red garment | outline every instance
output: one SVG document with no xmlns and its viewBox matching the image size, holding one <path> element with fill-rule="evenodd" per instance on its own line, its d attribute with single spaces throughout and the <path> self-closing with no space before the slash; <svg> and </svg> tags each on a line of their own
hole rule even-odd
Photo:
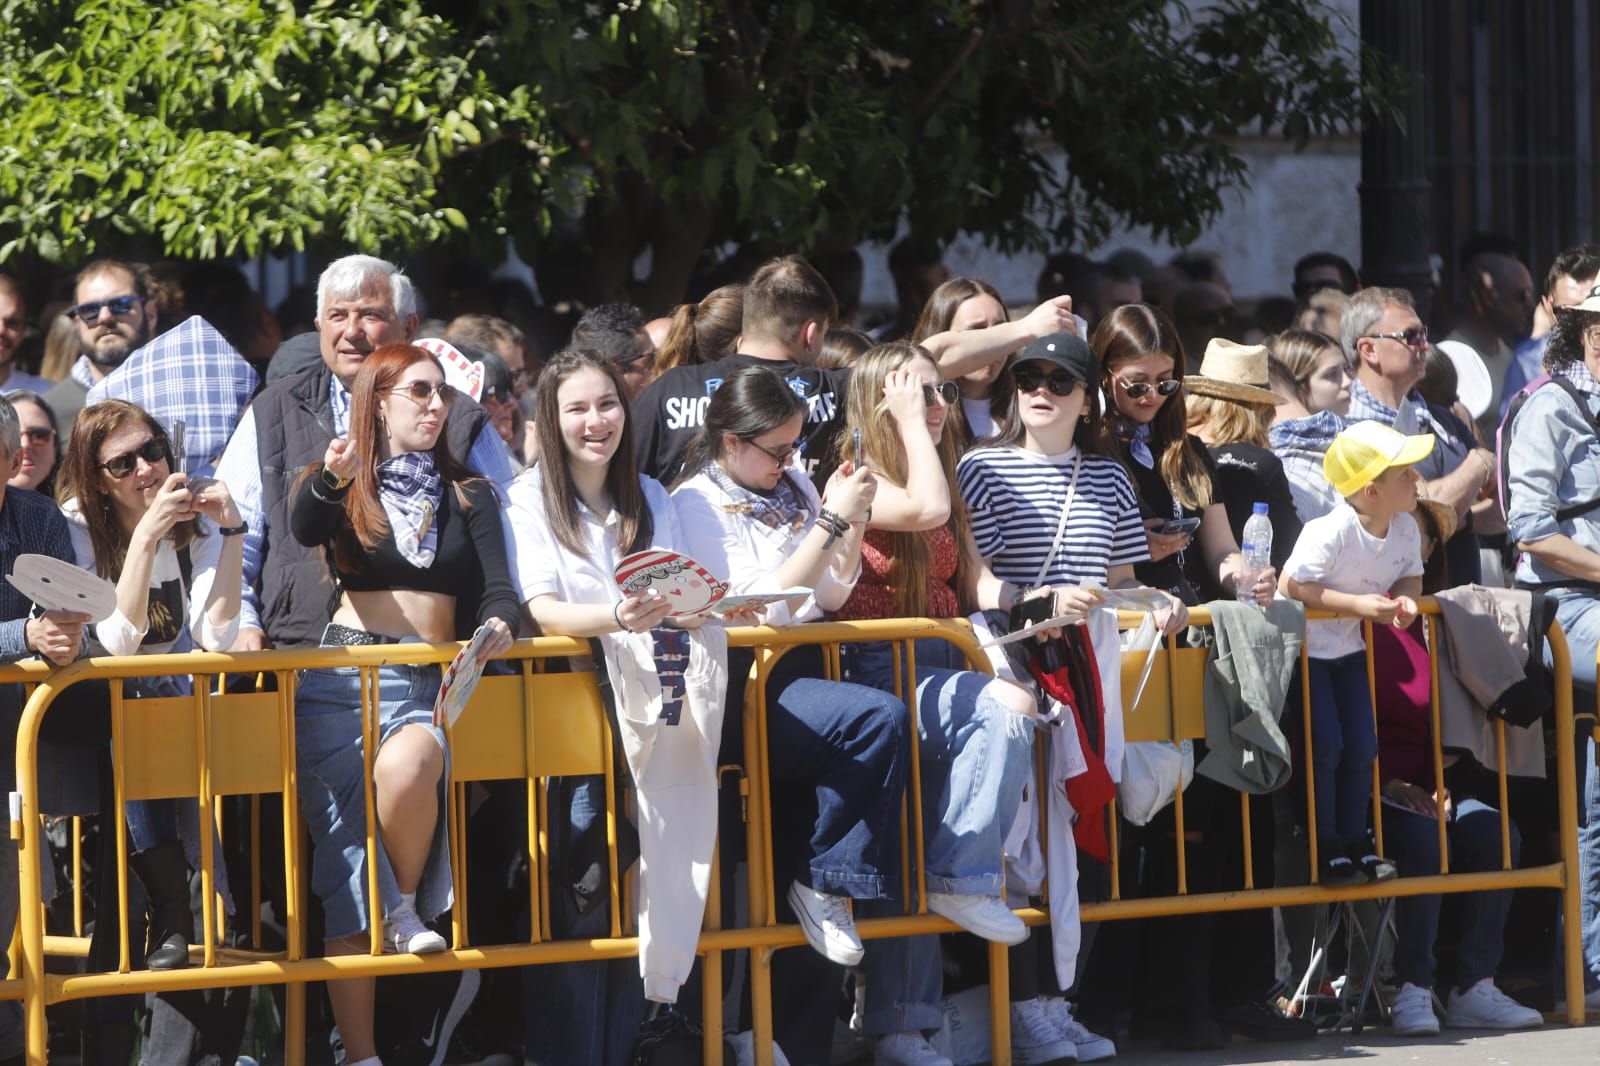
<svg viewBox="0 0 1600 1066">
<path fill-rule="evenodd" d="M 1072 828 L 1078 850 L 1108 864 L 1110 860 L 1105 811 L 1117 789 L 1104 762 L 1105 708 L 1097 662 L 1085 628 L 1076 626 L 1065 629 L 1059 643 L 1066 653 L 1067 665 L 1049 674 L 1043 670 L 1040 645 L 1034 644 L 1028 659 L 1029 671 L 1045 693 L 1069 710 L 1086 766 L 1085 771 L 1062 782 L 1076 818 Z"/>
<path fill-rule="evenodd" d="M 1424 641 L 1424 623 L 1420 618 L 1404 631 L 1390 626 L 1373 625 L 1373 647 L 1380 777 L 1383 783 L 1396 778 L 1421 786 L 1431 793 L 1435 788 L 1431 734 L 1431 679 L 1428 650 Z"/>
<path fill-rule="evenodd" d="M 891 584 L 892 540 L 895 534 L 882 530 L 869 530 L 863 541 L 861 557 L 862 573 L 848 600 L 833 616 L 836 620 L 856 620 L 894 618 L 902 613 L 897 606 L 896 588 Z M 957 618 L 960 612 L 957 596 L 952 584 L 957 565 L 957 549 L 954 534 L 946 524 L 924 533 L 930 552 L 928 572 L 928 609 L 925 616 L 935 618 Z"/>
</svg>

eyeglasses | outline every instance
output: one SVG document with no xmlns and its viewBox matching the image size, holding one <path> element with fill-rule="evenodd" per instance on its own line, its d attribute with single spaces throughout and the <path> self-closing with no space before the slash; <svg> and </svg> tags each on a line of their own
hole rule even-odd
<svg viewBox="0 0 1600 1066">
<path fill-rule="evenodd" d="M 1113 376 L 1113 380 L 1130 398 L 1138 399 L 1146 395 L 1153 389 L 1160 397 L 1169 397 L 1175 393 L 1181 388 L 1182 382 L 1178 379 L 1167 379 L 1155 383 L 1143 382 L 1126 382 L 1122 378 Z"/>
<path fill-rule="evenodd" d="M 420 405 L 425 406 L 429 404 L 436 393 L 444 404 L 449 405 L 459 392 L 455 387 L 445 382 L 434 383 L 421 380 L 417 380 L 382 391 L 394 393 L 402 393 Z"/>
<path fill-rule="evenodd" d="M 746 439 L 744 442 L 761 451 L 776 462 L 781 467 L 786 467 L 797 452 L 803 449 L 805 443 L 803 439 L 797 440 L 779 450 L 775 450 L 762 445 L 753 440 Z"/>
<path fill-rule="evenodd" d="M 117 456 L 99 465 L 103 468 L 114 478 L 120 480 L 132 474 L 135 469 L 137 460 L 141 459 L 148 464 L 153 465 L 168 458 L 167 443 L 159 437 L 152 437 L 136 449 Z"/>
<path fill-rule="evenodd" d="M 142 302 L 142 297 L 132 294 L 115 297 L 107 300 L 84 302 L 67 309 L 64 314 L 77 318 L 86 324 L 92 324 L 99 320 L 102 309 L 109 309 L 114 317 L 120 317 L 130 314 L 134 308 Z"/>
<path fill-rule="evenodd" d="M 1363 335 L 1375 339 L 1390 339 L 1399 341 L 1409 348 L 1416 349 L 1429 347 L 1428 332 L 1426 326 L 1416 326 L 1402 331 Z"/>
<path fill-rule="evenodd" d="M 30 442 L 37 445 L 46 445 L 52 443 L 56 437 L 56 432 L 53 428 L 45 427 L 37 427 L 33 428 L 24 428 L 20 430 L 21 434 Z"/>
<path fill-rule="evenodd" d="M 1048 373 L 1036 367 L 1024 366 L 1013 368 L 1012 373 L 1018 392 L 1031 393 L 1043 386 L 1052 394 L 1058 397 L 1068 397 L 1081 383 L 1065 370 L 1057 370 Z"/>
<path fill-rule="evenodd" d="M 954 382 L 945 381 L 936 386 L 923 384 L 923 394 L 926 407 L 934 407 L 937 402 L 941 402 L 946 406 L 953 406 L 959 398 L 959 388 Z"/>
</svg>

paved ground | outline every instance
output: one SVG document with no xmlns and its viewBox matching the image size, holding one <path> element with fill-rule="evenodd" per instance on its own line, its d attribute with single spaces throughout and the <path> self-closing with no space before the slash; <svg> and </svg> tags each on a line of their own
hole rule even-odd
<svg viewBox="0 0 1600 1066">
<path fill-rule="evenodd" d="M 1539 1031 L 1474 1034 L 1446 1030 L 1438 1037 L 1425 1040 L 1398 1040 L 1382 1030 L 1367 1030 L 1358 1038 L 1345 1033 L 1323 1034 L 1314 1041 L 1299 1045 L 1261 1044 L 1235 1038 L 1224 1050 L 1216 1052 L 1172 1052 L 1153 1044 L 1128 1044 L 1114 1061 L 1118 1066 L 1222 1066 L 1226 1064 L 1260 1064 L 1322 1062 L 1358 1062 L 1362 1064 L 1410 1064 L 1416 1066 L 1595 1066 L 1600 1063 L 1600 1025 L 1576 1030 L 1552 1023 Z"/>
</svg>

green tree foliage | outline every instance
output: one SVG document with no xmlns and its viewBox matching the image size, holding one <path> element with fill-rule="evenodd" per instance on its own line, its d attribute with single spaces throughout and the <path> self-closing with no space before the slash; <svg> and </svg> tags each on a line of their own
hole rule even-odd
<svg viewBox="0 0 1600 1066">
<path fill-rule="evenodd" d="M 1383 67 L 1340 52 L 1322 0 L 1217 0 L 1183 6 L 1154 0 L 628 0 L 606 3 L 575 0 L 179 0 L 175 3 L 0 1 L 0 261 L 18 247 L 69 261 L 134 234 L 155 237 L 170 255 L 203 256 L 308 247 L 397 251 L 442 242 L 490 247 L 508 233 L 531 260 L 553 233 L 580 243 L 577 285 L 591 299 L 631 296 L 654 308 L 680 298 L 690 270 L 711 248 L 810 249 L 891 236 L 903 218 L 931 238 L 978 233 L 1006 248 L 1091 244 L 1120 220 L 1184 241 L 1220 210 L 1222 191 L 1249 180 L 1231 138 L 1263 128 L 1297 141 L 1354 128 L 1366 99 L 1382 102 L 1395 91 Z M 648 275 L 633 278 L 633 263 L 650 251 Z"/>
</svg>

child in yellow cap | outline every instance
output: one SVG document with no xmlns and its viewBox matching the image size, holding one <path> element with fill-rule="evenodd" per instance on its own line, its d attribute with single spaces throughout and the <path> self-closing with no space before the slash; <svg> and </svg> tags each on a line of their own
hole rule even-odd
<svg viewBox="0 0 1600 1066">
<path fill-rule="evenodd" d="M 1305 525 L 1284 568 L 1281 591 L 1311 608 L 1338 612 L 1351 617 L 1307 622 L 1313 781 L 1321 883 L 1332 886 L 1393 879 L 1396 867 L 1366 845 L 1372 774 L 1377 744 L 1360 619 L 1406 627 L 1417 616 L 1423 569 L 1420 531 L 1414 517 L 1418 477 L 1411 465 L 1432 453 L 1432 435 L 1405 436 L 1377 421 L 1355 422 L 1336 437 L 1324 458 L 1324 474 L 1345 503 Z"/>
</svg>

